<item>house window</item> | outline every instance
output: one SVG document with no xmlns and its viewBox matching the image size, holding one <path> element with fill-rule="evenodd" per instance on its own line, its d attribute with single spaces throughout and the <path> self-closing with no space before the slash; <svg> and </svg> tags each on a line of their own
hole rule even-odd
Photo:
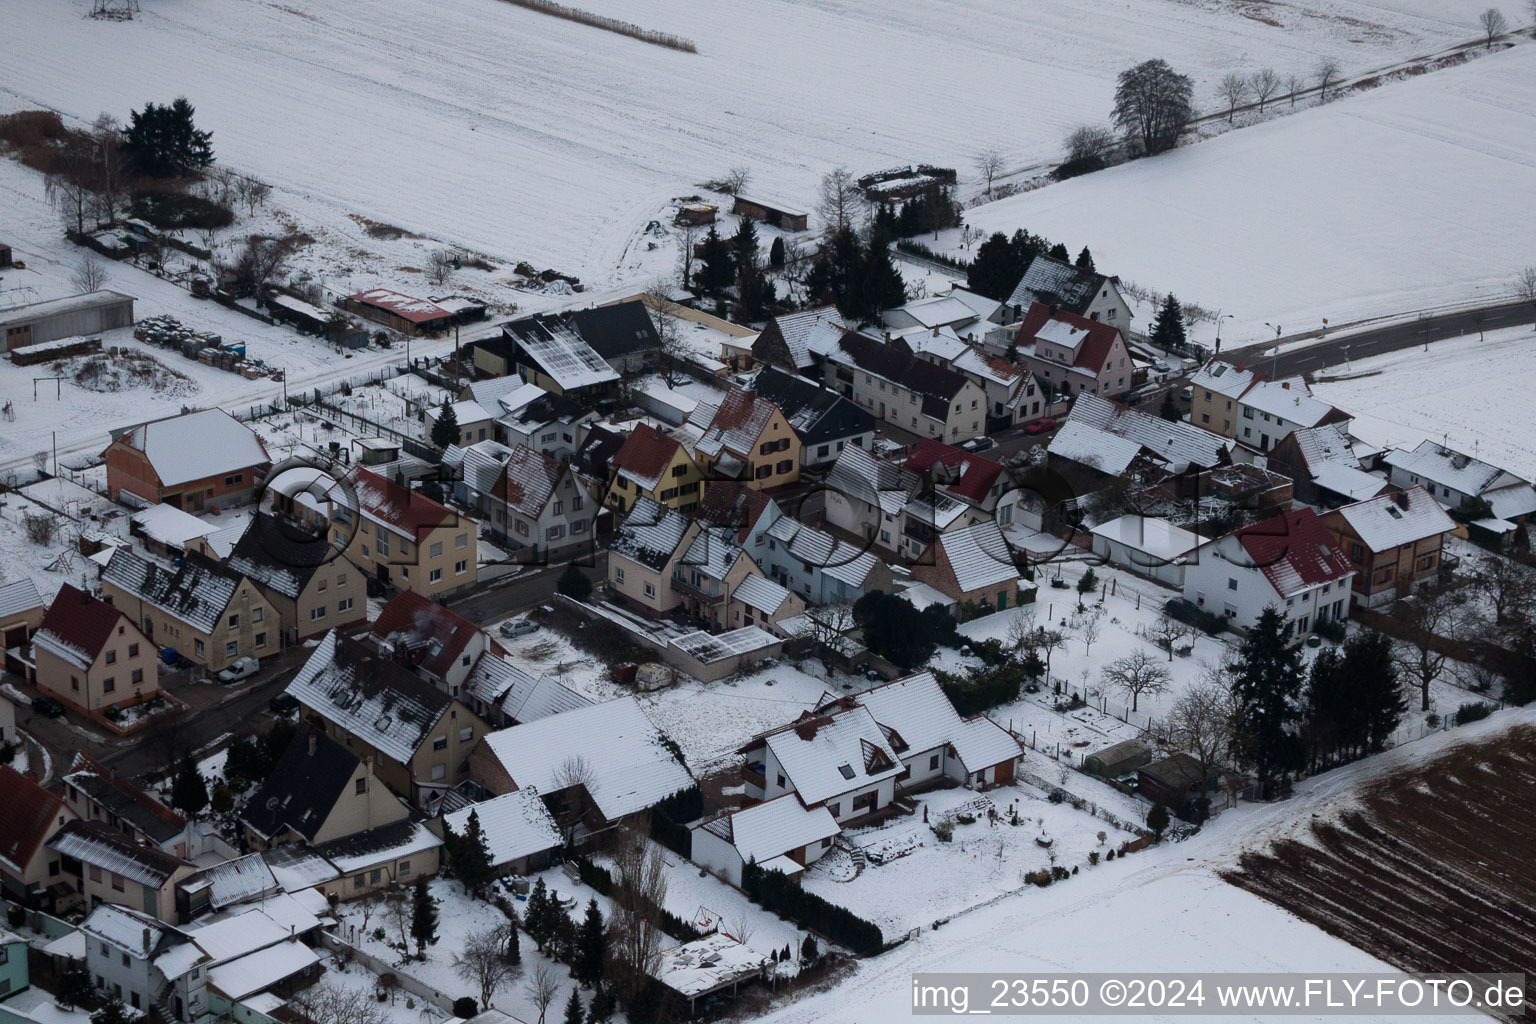
<svg viewBox="0 0 1536 1024">
<path fill-rule="evenodd" d="M 756 479 L 764 479 L 772 475 L 773 469 L 771 465 L 762 465 L 757 468 L 755 474 Z"/>
<path fill-rule="evenodd" d="M 829 813 L 835 818 L 840 817 L 840 802 L 836 802 L 829 805 L 828 806 Z"/>
<path fill-rule="evenodd" d="M 521 536 L 527 537 L 530 531 L 527 523 L 521 520 L 516 520 L 516 532 Z"/>
<path fill-rule="evenodd" d="M 243 473 L 237 473 L 225 477 L 224 482 L 225 486 L 233 486 L 243 482 Z"/>
<path fill-rule="evenodd" d="M 77 692 L 80 690 L 78 677 L 74 676 L 71 676 L 71 680 L 72 690 Z"/>
<path fill-rule="evenodd" d="M 143 679 L 143 669 L 133 669 L 131 675 L 131 683 L 135 685 L 142 683 Z"/>
<path fill-rule="evenodd" d="M 431 544 L 429 550 L 429 557 L 433 557 L 433 558 L 441 556 L 443 552 L 443 546 L 442 542 L 436 542 Z"/>
<path fill-rule="evenodd" d="M 654 597 L 656 592 L 653 583 L 647 582 L 644 586 L 644 592 L 646 597 Z"/>
<path fill-rule="evenodd" d="M 225 656 L 232 658 L 237 656 L 238 652 L 238 646 L 236 642 L 227 642 L 225 649 Z"/>
<path fill-rule="evenodd" d="M 359 795 L 366 793 L 366 785 L 367 781 L 366 776 L 355 779 L 355 793 Z"/>
<path fill-rule="evenodd" d="M 377 885 L 381 880 L 382 876 L 381 869 L 372 869 L 369 873 L 369 884 Z"/>
<path fill-rule="evenodd" d="M 339 613 L 351 610 L 354 604 L 354 599 L 350 597 L 339 600 L 337 607 Z"/>
<path fill-rule="evenodd" d="M 777 787 L 781 789 L 786 788 L 786 777 L 781 773 L 776 775 L 776 781 Z"/>
<path fill-rule="evenodd" d="M 108 677 L 103 680 L 103 693 L 109 693 L 115 690 L 115 677 Z"/>
<path fill-rule="evenodd" d="M 442 575 L 442 570 L 438 569 L 432 569 L 429 574 L 429 583 L 437 583 L 441 581 Z"/>
<path fill-rule="evenodd" d="M 431 774 L 431 780 L 438 781 L 444 779 L 446 774 L 445 766 L 440 763 L 432 765 Z"/>
<path fill-rule="evenodd" d="M 366 884 L 366 876 L 360 872 L 352 878 L 354 890 L 360 890 L 364 888 Z"/>
<path fill-rule="evenodd" d="M 564 527 L 561 525 L 555 525 L 547 528 L 545 534 L 546 541 L 558 539 L 564 536 Z"/>
<path fill-rule="evenodd" d="M 105 662 L 107 664 L 114 664 L 116 660 L 116 654 L 115 650 L 109 650 L 106 651 Z"/>
<path fill-rule="evenodd" d="M 625 578 L 624 571 L 622 568 L 615 568 L 615 580 L 619 583 L 623 583 Z"/>
<path fill-rule="evenodd" d="M 938 770 L 939 764 L 939 754 L 930 755 L 928 767 L 930 771 L 934 771 Z"/>
<path fill-rule="evenodd" d="M 311 620 L 314 621 L 325 619 L 327 611 L 326 606 L 321 605 L 311 609 Z"/>
<path fill-rule="evenodd" d="M 204 642 L 200 639 L 194 639 L 194 654 L 199 657 L 204 656 L 205 651 Z"/>
<path fill-rule="evenodd" d="M 401 878 L 405 878 L 409 874 L 411 861 L 405 860 L 399 862 L 398 869 L 398 873 Z"/>
<path fill-rule="evenodd" d="M 377 536 L 377 548 L 379 557 L 389 557 L 389 537 L 381 529 Z"/>
<path fill-rule="evenodd" d="M 822 445 L 818 447 L 817 452 L 818 457 L 825 457 L 829 455 L 830 451 L 830 445 Z"/>
<path fill-rule="evenodd" d="M 465 743 L 473 741 L 474 732 L 472 727 L 464 727 L 459 732 L 459 741 Z"/>
<path fill-rule="evenodd" d="M 829 848 L 832 844 L 831 838 L 824 838 L 820 840 L 820 848 L 824 850 Z"/>
<path fill-rule="evenodd" d="M 447 749 L 447 740 L 446 736 L 439 736 L 434 738 L 433 743 L 433 751 L 441 751 Z"/>
<path fill-rule="evenodd" d="M 787 473 L 793 470 L 794 464 L 792 460 L 782 460 L 777 463 L 776 470 L 779 473 Z"/>
<path fill-rule="evenodd" d="M 137 657 L 139 653 L 139 643 L 131 643 L 128 647 L 128 657 Z"/>
<path fill-rule="evenodd" d="M 234 629 L 239 627 L 239 614 L 234 614 L 229 617 L 229 628 Z"/>
<path fill-rule="evenodd" d="M 267 634 L 264 632 L 256 633 L 254 646 L 257 650 L 265 647 Z"/>
<path fill-rule="evenodd" d="M 1229 578 L 1228 583 L 1228 589 L 1235 592 L 1238 588 L 1238 581 L 1234 578 Z"/>
<path fill-rule="evenodd" d="M 125 891 L 125 880 L 123 876 L 114 872 L 111 875 L 111 887 L 114 891 L 121 892 Z"/>
</svg>

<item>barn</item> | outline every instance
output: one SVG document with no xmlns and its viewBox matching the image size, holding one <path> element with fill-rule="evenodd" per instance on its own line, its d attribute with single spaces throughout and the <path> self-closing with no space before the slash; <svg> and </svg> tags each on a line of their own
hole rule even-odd
<svg viewBox="0 0 1536 1024">
<path fill-rule="evenodd" d="M 343 301 L 343 306 L 353 312 L 405 334 L 414 335 L 429 334 L 447 329 L 454 321 L 455 313 L 431 301 L 419 299 L 387 289 L 373 289 L 353 294 Z"/>
<path fill-rule="evenodd" d="M 70 337 L 99 333 L 134 324 L 133 297 L 113 291 L 101 290 L 63 298 L 25 305 L 0 312 L 0 352 Z"/>
<path fill-rule="evenodd" d="M 803 212 L 758 198 L 745 195 L 736 195 L 731 213 L 761 221 L 785 231 L 797 232 L 807 230 L 808 215 Z"/>
</svg>

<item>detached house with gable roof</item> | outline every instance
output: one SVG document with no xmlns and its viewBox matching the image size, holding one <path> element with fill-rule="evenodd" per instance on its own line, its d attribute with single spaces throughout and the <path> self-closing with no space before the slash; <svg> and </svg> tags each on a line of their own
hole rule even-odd
<svg viewBox="0 0 1536 1024">
<path fill-rule="evenodd" d="M 1093 322 L 1102 322 L 1129 336 L 1133 314 L 1119 287 L 1119 278 L 1083 270 L 1045 254 L 1034 256 L 1020 282 L 1007 299 L 1006 306 L 1016 322 L 1035 304 L 1061 310 Z"/>
<path fill-rule="evenodd" d="M 477 661 L 485 656 L 499 657 L 507 652 L 487 632 L 438 603 L 411 592 L 401 592 L 386 604 L 371 626 L 371 638 L 377 647 L 415 675 L 450 696 L 462 699 L 467 681 Z"/>
<path fill-rule="evenodd" d="M 462 448 L 450 448 L 444 455 L 445 464 L 458 467 L 462 478 L 455 488 L 457 496 L 481 516 L 494 540 L 521 559 L 555 561 L 574 555 L 590 554 L 595 544 L 595 519 L 598 506 L 570 465 L 522 444 L 509 447 L 490 440 Z"/>
<path fill-rule="evenodd" d="M 1410 594 L 1420 581 L 1435 575 L 1441 567 L 1445 537 L 1456 529 L 1456 524 L 1422 485 L 1331 510 L 1320 518 L 1356 570 L 1353 586 L 1355 600 L 1364 607 L 1377 608 Z"/>
<path fill-rule="evenodd" d="M 760 735 L 739 748 L 746 760 L 743 774 L 748 798 L 764 802 L 788 794 L 795 794 L 806 809 L 822 805 L 840 826 L 868 821 L 890 807 L 894 799 L 896 779 L 905 771 L 887 736 L 868 709 L 860 705 L 803 712 L 795 722 Z"/>
<path fill-rule="evenodd" d="M 250 579 L 236 570 L 195 553 L 188 553 L 176 568 L 166 568 L 123 547 L 118 547 L 100 575 L 104 597 L 140 625 L 147 640 L 158 647 L 175 649 L 180 655 L 215 673 L 241 657 L 264 658 L 279 652 L 280 619 L 273 605 Z"/>
<path fill-rule="evenodd" d="M 1334 535 L 1312 509 L 1304 507 L 1202 543 L 1185 568 L 1184 598 L 1208 613 L 1224 616 L 1236 630 L 1251 630 L 1266 607 L 1275 607 L 1284 619 L 1286 634 L 1299 641 L 1319 622 L 1347 619 L 1351 605 L 1350 592 L 1357 570 L 1339 549 Z"/>
<path fill-rule="evenodd" d="M 48 848 L 60 856 L 65 873 L 77 878 L 78 892 L 87 910 L 106 903 L 133 908 L 168 923 L 177 922 L 176 884 L 197 870 L 193 863 L 156 847 L 139 844 L 119 830 L 99 821 L 71 820 L 48 840 Z"/>
<path fill-rule="evenodd" d="M 467 754 L 489 730 L 484 721 L 460 701 L 449 696 L 361 642 L 331 632 L 323 638 L 286 689 L 304 707 L 304 718 L 321 725 L 327 734 L 361 759 L 369 762 L 375 775 L 414 806 L 429 806 L 464 779 Z"/>
<path fill-rule="evenodd" d="M 108 708 L 118 708 L 159 693 L 159 651 L 122 609 L 91 596 L 66 583 L 61 587 L 32 642 L 37 686 L 76 710 L 93 717 L 101 717 Z"/>
<path fill-rule="evenodd" d="M 826 305 L 788 314 L 771 317 L 752 345 L 752 355 L 757 361 L 786 368 L 793 373 L 807 373 L 814 368 L 818 351 L 824 351 L 834 344 L 848 326 L 834 305 Z"/>
<path fill-rule="evenodd" d="M 1018 361 L 1029 370 L 1037 382 L 1063 396 L 1087 394 L 1109 397 L 1123 396 L 1134 388 L 1134 367 L 1122 334 L 1114 326 L 1038 302 L 1028 308 L 1014 335 Z"/>
<path fill-rule="evenodd" d="M 354 513 L 334 500 L 330 511 L 333 541 L 346 547 L 346 556 L 362 571 L 374 575 L 382 582 L 433 597 L 451 594 L 476 583 L 478 569 L 477 524 L 416 491 L 364 469 L 354 469 L 350 479 L 358 501 L 358 520 L 352 523 Z"/>
<path fill-rule="evenodd" d="M 999 611 L 1025 603 L 1020 594 L 1021 580 L 1020 571 L 1013 561 L 1013 551 L 995 522 L 985 521 L 969 527 L 938 536 L 912 568 L 913 575 L 961 605 L 971 604 L 987 610 Z"/>
<path fill-rule="evenodd" d="M 218 835 L 212 826 L 191 822 L 138 787 L 115 771 L 100 764 L 86 754 L 77 751 L 64 779 L 63 793 L 68 804 L 82 820 L 98 821 L 118 830 L 138 844 L 155 847 L 178 858 L 191 860 L 205 856 L 233 857 L 237 852 Z"/>
<path fill-rule="evenodd" d="M 689 432 L 694 459 L 709 480 L 738 480 L 753 488 L 769 490 L 798 482 L 801 459 L 801 442 L 781 411 L 771 401 L 750 391 L 732 389 L 716 408 L 700 402 L 684 429 Z"/>
<path fill-rule="evenodd" d="M 286 643 L 298 643 L 322 635 L 332 628 L 350 629 L 367 623 L 366 583 L 363 572 L 338 554 L 323 535 L 317 540 L 303 541 L 277 518 L 258 511 L 224 563 L 250 580 L 277 612 L 277 624 Z"/>
<path fill-rule="evenodd" d="M 750 385 L 752 391 L 776 405 L 788 421 L 800 441 L 801 465 L 805 468 L 830 465 L 848 444 L 866 448 L 872 443 L 875 427 L 874 417 L 846 398 L 805 378 L 771 366 L 760 370 Z"/>
<path fill-rule="evenodd" d="M 246 802 L 240 818 L 251 850 L 269 850 L 291 842 L 315 845 L 404 820 L 411 810 L 372 774 L 369 764 L 315 727 L 300 727 L 264 782 Z"/>
<path fill-rule="evenodd" d="M 847 330 L 825 354 L 822 375 L 827 386 L 843 394 L 876 418 L 917 434 L 957 443 L 984 433 L 988 410 L 986 393 L 964 375 L 918 358 L 900 338 L 883 341 Z"/>
<path fill-rule="evenodd" d="M 211 409 L 145 423 L 116 433 L 103 455 L 106 461 L 108 493 L 113 500 L 144 506 L 165 503 L 190 512 L 248 503 L 271 466 L 271 459 L 256 433 L 221 409 Z"/>
<path fill-rule="evenodd" d="M 1389 469 L 1391 482 L 1402 489 L 1422 484 L 1435 499 L 1448 509 L 1471 511 L 1485 502 L 1490 515 L 1472 521 L 1471 525 L 1495 536 L 1503 537 L 1513 533 L 1536 509 L 1536 488 L 1522 478 L 1491 464 L 1426 440 L 1411 451 L 1396 449 L 1387 452 L 1382 460 Z"/>
<path fill-rule="evenodd" d="M 59 858 L 46 848 L 47 841 L 69 821 L 77 820 L 78 815 L 61 797 L 46 790 L 6 764 L 0 764 L 0 791 L 6 795 L 0 803 L 0 890 L 6 898 L 28 907 L 53 908 L 60 891 L 72 888 L 66 881 Z"/>
<path fill-rule="evenodd" d="M 605 505 L 621 515 L 632 510 L 641 499 L 686 512 L 697 504 L 703 493 L 705 474 L 692 455 L 679 441 L 646 423 L 637 426 L 610 460 L 612 476 L 604 501 Z"/>
</svg>

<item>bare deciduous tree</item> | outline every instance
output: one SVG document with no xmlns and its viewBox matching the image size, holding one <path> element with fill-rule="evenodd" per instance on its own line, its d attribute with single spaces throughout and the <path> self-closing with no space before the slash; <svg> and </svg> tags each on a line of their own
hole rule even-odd
<svg viewBox="0 0 1536 1024">
<path fill-rule="evenodd" d="M 668 887 L 665 861 L 660 847 L 648 840 L 646 827 L 624 829 L 618 837 L 612 865 L 614 912 L 610 919 L 610 948 L 615 964 L 621 1002 L 630 998 L 645 986 L 658 965 L 661 944 L 665 937 L 657 922 L 655 908 L 664 906 Z"/>
<path fill-rule="evenodd" d="M 1004 170 L 1004 157 L 996 148 L 990 148 L 985 150 L 976 157 L 975 164 L 979 173 L 986 183 L 986 195 L 991 196 L 994 180 Z"/>
<path fill-rule="evenodd" d="M 1206 771 L 1226 760 L 1231 747 L 1233 732 L 1233 720 L 1231 691 L 1221 666 L 1208 665 L 1200 682 L 1186 690 L 1174 703 L 1166 719 L 1170 742 L 1195 757 Z"/>
<path fill-rule="evenodd" d="M 1285 87 L 1290 106 L 1294 110 L 1297 94 L 1305 88 L 1305 83 L 1301 77 L 1295 73 L 1291 73 L 1286 76 Z"/>
<path fill-rule="evenodd" d="M 862 193 L 852 173 L 840 167 L 824 176 L 819 188 L 818 213 L 822 222 L 824 234 L 829 238 L 847 228 L 854 228 L 862 202 Z"/>
<path fill-rule="evenodd" d="M 1536 264 L 1525 266 L 1517 275 L 1514 282 L 1517 293 L 1521 299 L 1531 303 L 1536 311 Z M 1536 321 L 1533 321 L 1533 328 L 1536 328 Z"/>
<path fill-rule="evenodd" d="M 644 293 L 644 301 L 650 312 L 657 336 L 654 356 L 657 367 L 667 374 L 671 374 L 687 353 L 682 341 L 681 306 L 672 299 L 672 287 L 661 279 L 649 285 Z"/>
<path fill-rule="evenodd" d="M 1391 612 L 1399 626 L 1394 652 L 1401 670 L 1419 684 L 1422 711 L 1430 711 L 1430 686 L 1441 674 L 1448 658 L 1445 640 L 1461 635 L 1470 617 L 1459 595 L 1449 588 L 1425 586 L 1414 596 L 1398 602 Z"/>
<path fill-rule="evenodd" d="M 1268 100 L 1275 95 L 1280 86 L 1280 77 L 1273 68 L 1263 68 L 1253 74 L 1250 78 L 1250 88 L 1258 104 L 1259 112 L 1262 113 Z"/>
<path fill-rule="evenodd" d="M 451 250 L 439 249 L 431 252 L 428 257 L 427 264 L 427 275 L 429 280 L 436 285 L 441 286 L 446 284 L 452 276 L 457 260 L 455 255 Z"/>
<path fill-rule="evenodd" d="M 489 1008 L 496 991 L 515 974 L 516 968 L 505 956 L 505 939 L 496 926 L 466 934 L 463 949 L 452 954 L 452 965 L 455 972 L 462 980 L 479 988 L 482 1008 Z M 538 970 L 545 972 L 546 980 L 553 986 L 553 979 L 546 965 L 540 964 Z M 547 1000 L 540 1008 L 542 1021 L 542 1011 L 548 1004 Z"/>
<path fill-rule="evenodd" d="M 1508 22 L 1500 10 L 1490 7 L 1479 16 L 1478 23 L 1485 35 L 1485 49 L 1491 50 L 1491 44 L 1508 30 Z"/>
<path fill-rule="evenodd" d="M 1536 574 L 1528 567 L 1498 554 L 1484 555 L 1469 573 L 1473 587 L 1484 596 L 1494 611 L 1496 624 L 1502 626 L 1518 618 L 1523 618 L 1536 602 Z"/>
<path fill-rule="evenodd" d="M 808 608 L 805 615 L 806 623 L 799 635 L 822 647 L 837 649 L 845 637 L 857 627 L 850 604 L 832 604 Z"/>
<path fill-rule="evenodd" d="M 59 212 L 67 227 L 77 233 L 85 232 L 87 216 L 92 214 L 99 205 L 94 185 L 95 169 L 94 147 L 86 137 L 71 132 L 65 140 L 44 180 L 46 198 Z"/>
<path fill-rule="evenodd" d="M 1327 100 L 1329 90 L 1337 82 L 1341 70 L 1339 62 L 1333 58 L 1323 58 L 1316 67 L 1315 75 L 1319 91 L 1319 102 L 1324 104 Z"/>
<path fill-rule="evenodd" d="M 78 261 L 71 277 L 71 283 L 81 293 L 100 291 L 107 283 L 109 276 L 105 263 L 92 252 L 87 252 Z"/>
<path fill-rule="evenodd" d="M 1168 688 L 1170 677 L 1168 670 L 1143 649 L 1138 649 L 1127 655 L 1110 662 L 1102 671 L 1101 676 L 1103 682 L 1132 697 L 1132 712 L 1138 710 L 1140 696 L 1160 694 Z"/>
<path fill-rule="evenodd" d="M 301 989 L 288 998 L 287 1007 L 295 1013 L 307 1024 L 384 1024 L 389 1019 L 384 1009 L 366 988 L 344 989 L 329 981 L 324 981 L 305 989 Z"/>
<path fill-rule="evenodd" d="M 118 121 L 111 114 L 101 113 L 92 124 L 90 134 L 96 150 L 96 218 L 102 222 L 115 222 L 118 214 L 125 204 L 127 194 L 128 162 L 122 148 L 122 132 Z"/>
<path fill-rule="evenodd" d="M 1228 116 L 1229 124 L 1233 122 L 1236 107 L 1244 101 L 1250 92 L 1250 83 L 1248 77 L 1235 72 L 1224 75 L 1218 85 L 1218 96 L 1225 101 L 1228 107 Z"/>
<path fill-rule="evenodd" d="M 1003 643 L 1005 650 L 1009 651 L 1015 658 L 1023 658 L 1029 651 L 1038 648 L 1038 631 L 1035 625 L 1035 606 L 1026 605 L 1019 608 L 1014 614 L 1008 625 Z"/>
<path fill-rule="evenodd" d="M 1103 620 L 1105 614 L 1102 607 L 1096 606 L 1079 615 L 1074 621 L 1074 630 L 1078 638 L 1085 643 L 1085 654 L 1091 653 L 1091 645 L 1101 636 Z"/>
<path fill-rule="evenodd" d="M 1178 641 L 1191 634 L 1190 627 L 1169 615 L 1163 614 L 1153 623 L 1142 630 L 1142 635 L 1157 647 L 1167 652 L 1169 662 L 1173 660 L 1174 648 Z"/>
<path fill-rule="evenodd" d="M 559 990 L 559 984 L 554 973 L 548 964 L 540 962 L 525 980 L 524 989 L 529 1000 L 538 1012 L 538 1024 L 544 1024 L 548 1007 L 553 1001 Z"/>
<path fill-rule="evenodd" d="M 1066 160 L 1072 163 L 1095 160 L 1108 163 L 1117 143 L 1114 133 L 1106 127 L 1093 125 L 1082 125 L 1073 129 L 1066 138 Z"/>
<path fill-rule="evenodd" d="M 695 250 L 697 231 L 696 225 L 690 223 L 679 225 L 677 267 L 677 273 L 680 285 L 685 290 L 691 290 L 693 269 L 696 257 Z"/>
<path fill-rule="evenodd" d="M 1067 642 L 1067 635 L 1057 628 L 1041 627 L 1036 631 L 1036 649 L 1043 654 L 1045 665 L 1046 679 L 1049 683 L 1051 661 L 1054 650 L 1064 649 Z"/>
<path fill-rule="evenodd" d="M 278 274 L 293 248 L 290 240 L 250 235 L 232 264 L 222 267 L 238 294 L 250 295 L 259 293 L 260 289 Z"/>
</svg>

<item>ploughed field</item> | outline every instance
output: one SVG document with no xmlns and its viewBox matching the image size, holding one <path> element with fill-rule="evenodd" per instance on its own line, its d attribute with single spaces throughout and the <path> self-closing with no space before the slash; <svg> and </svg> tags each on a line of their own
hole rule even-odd
<svg viewBox="0 0 1536 1024">
<path fill-rule="evenodd" d="M 1264 852 L 1247 852 L 1224 878 L 1406 972 L 1523 972 L 1527 978 L 1527 1003 L 1536 991 L 1536 727 L 1523 726 L 1490 741 L 1464 745 L 1367 788 L 1358 806 L 1332 820 L 1315 822 L 1306 841 L 1280 840 Z"/>
</svg>

